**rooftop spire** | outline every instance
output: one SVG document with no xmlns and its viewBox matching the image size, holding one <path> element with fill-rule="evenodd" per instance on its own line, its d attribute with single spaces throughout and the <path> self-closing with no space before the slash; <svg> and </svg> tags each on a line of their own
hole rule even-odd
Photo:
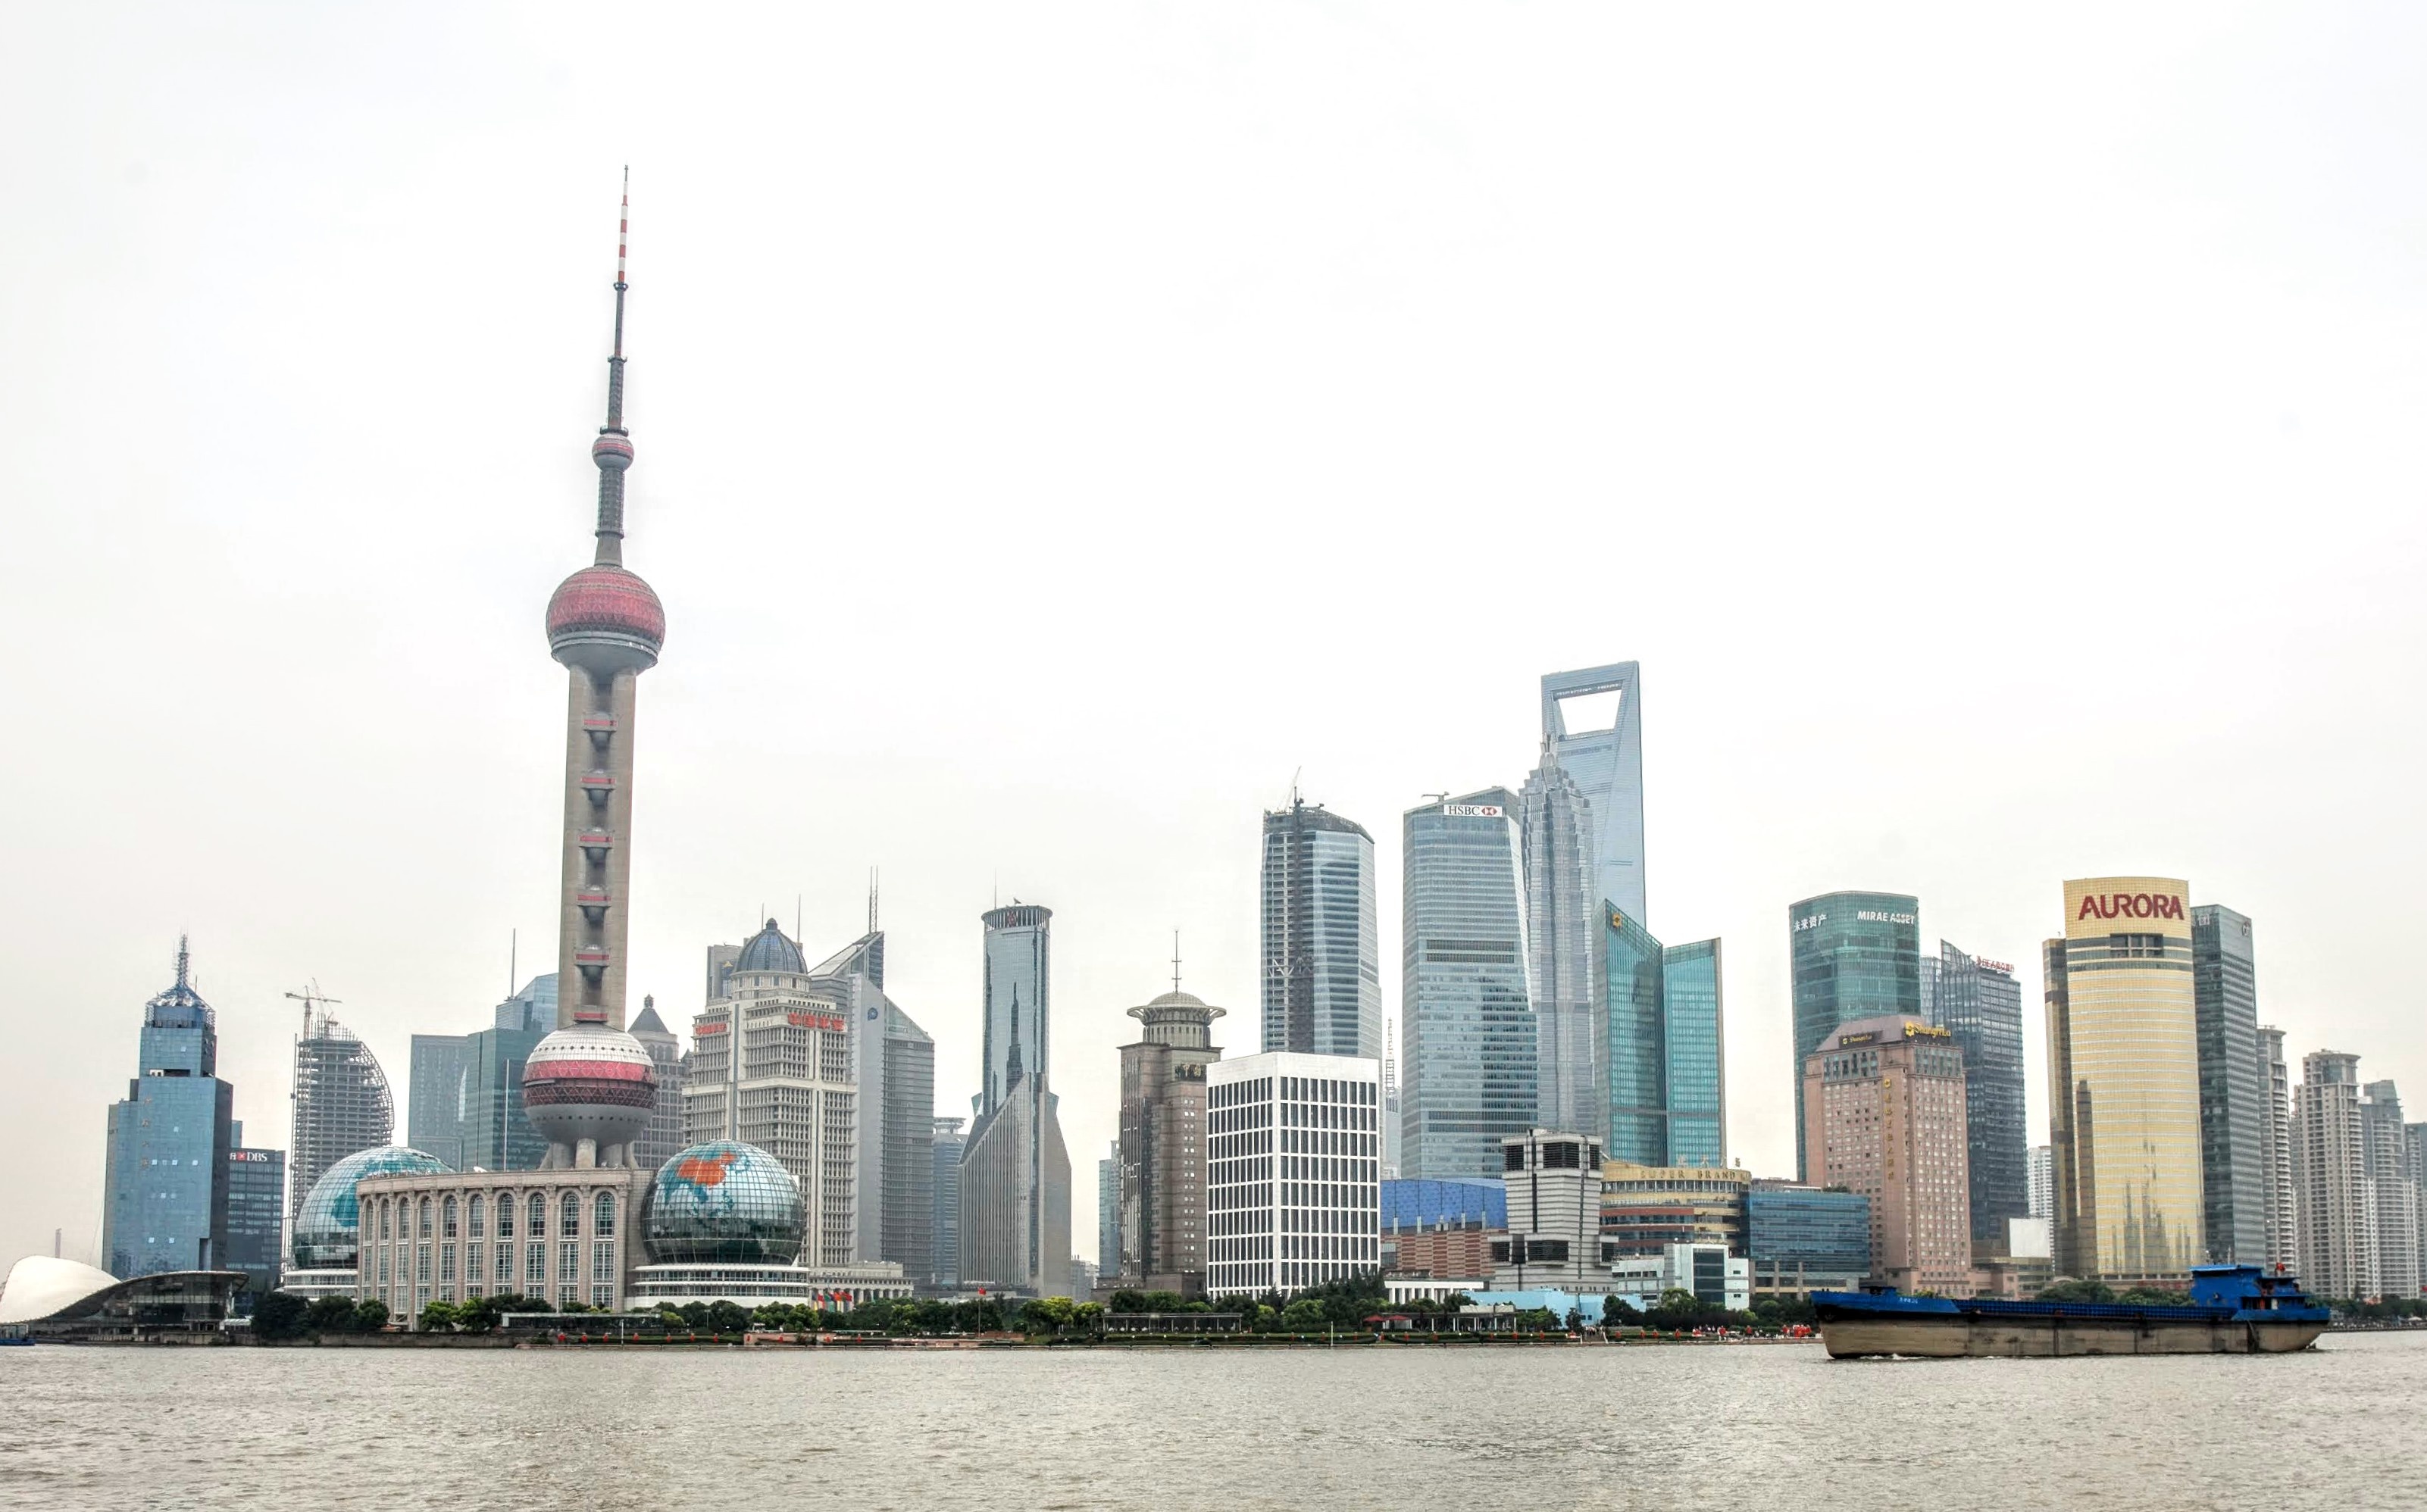
<svg viewBox="0 0 2427 1512">
<path fill-rule="evenodd" d="M 181 988 L 188 987 L 189 959 L 187 935 L 181 933 L 175 965 L 176 985 Z"/>
<path fill-rule="evenodd" d="M 624 362 L 623 344 L 628 229 L 628 168 L 627 164 L 619 220 L 613 341 L 610 364 L 607 417 L 593 449 L 594 460 L 600 470 L 595 561 L 620 566 L 624 512 L 624 474 L 634 459 L 623 418 Z"/>
</svg>

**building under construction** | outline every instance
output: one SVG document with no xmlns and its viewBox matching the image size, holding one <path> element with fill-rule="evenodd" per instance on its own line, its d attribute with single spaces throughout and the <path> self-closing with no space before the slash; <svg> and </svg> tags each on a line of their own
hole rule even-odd
<svg viewBox="0 0 2427 1512">
<path fill-rule="evenodd" d="M 287 1201 L 289 1230 L 305 1196 L 326 1170 L 349 1154 L 390 1144 L 394 1134 L 395 1103 L 383 1072 L 366 1046 L 328 1011 L 329 1000 L 311 993 L 296 994 L 305 1004 L 304 1028 L 295 1042 Z"/>
</svg>

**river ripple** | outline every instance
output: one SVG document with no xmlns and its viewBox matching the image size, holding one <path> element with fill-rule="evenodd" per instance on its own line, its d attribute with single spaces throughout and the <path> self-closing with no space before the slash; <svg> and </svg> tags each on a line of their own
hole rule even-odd
<svg viewBox="0 0 2427 1512">
<path fill-rule="evenodd" d="M 660 1508 L 685 1507 L 1392 1508 L 1930 1508 L 2427 1507 L 2427 1336 L 2337 1335 L 2305 1355 L 2044 1361 L 1829 1361 L 1816 1346 L 1228 1351 L 611 1352 L 57 1348 L 0 1349 L 0 1506 L 56 1508 Z"/>
</svg>

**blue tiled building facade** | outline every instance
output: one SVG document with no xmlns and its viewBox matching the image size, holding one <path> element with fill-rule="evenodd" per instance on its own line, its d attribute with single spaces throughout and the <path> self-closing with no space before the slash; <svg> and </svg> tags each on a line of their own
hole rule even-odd
<svg viewBox="0 0 2427 1512">
<path fill-rule="evenodd" d="M 224 1266 L 228 1254 L 229 1151 L 234 1147 L 233 1089 L 217 1076 L 216 1015 L 188 983 L 187 953 L 181 940 L 174 984 L 148 1001 L 139 1039 L 139 1070 L 123 1100 L 112 1105 L 108 1117 L 103 1249 L 106 1269 L 120 1277 Z"/>
</svg>

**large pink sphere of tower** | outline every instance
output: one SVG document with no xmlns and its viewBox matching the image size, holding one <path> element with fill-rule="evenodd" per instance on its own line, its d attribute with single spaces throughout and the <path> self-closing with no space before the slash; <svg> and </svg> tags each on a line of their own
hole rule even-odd
<svg viewBox="0 0 2427 1512">
<path fill-rule="evenodd" d="M 546 619 L 553 656 L 561 662 L 608 675 L 622 670 L 644 670 L 656 663 L 665 634 L 665 614 L 659 597 L 643 579 L 622 566 L 601 563 L 582 568 L 564 579 L 551 598 Z"/>
<path fill-rule="evenodd" d="M 598 1025 L 578 1025 L 557 1030 L 541 1040 L 526 1060 L 522 1084 L 525 1113 L 531 1126 L 553 1146 L 574 1147 L 588 1139 L 600 1150 L 630 1145 L 643 1133 L 655 1105 L 655 1069 L 647 1049 L 630 1033 Z"/>
</svg>

